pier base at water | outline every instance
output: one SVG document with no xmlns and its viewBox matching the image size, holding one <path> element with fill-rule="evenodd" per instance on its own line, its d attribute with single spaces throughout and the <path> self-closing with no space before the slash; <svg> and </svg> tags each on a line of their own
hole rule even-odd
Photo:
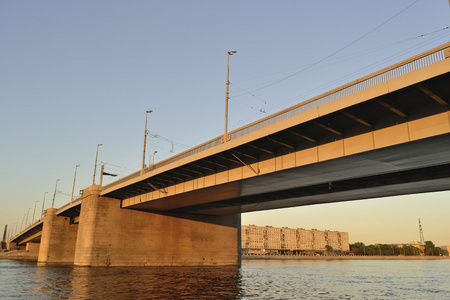
<svg viewBox="0 0 450 300">
<path fill-rule="evenodd" d="M 75 247 L 78 229 L 78 224 L 70 224 L 70 218 L 56 215 L 56 209 L 50 208 L 45 211 L 41 240 L 41 243 L 39 249 L 38 261 L 46 263 L 73 263 L 75 250 Z"/>
<path fill-rule="evenodd" d="M 94 185 L 84 190 L 74 259 L 74 264 L 82 266 L 157 266 L 240 265 L 240 215 L 220 216 L 207 216 L 183 214 L 168 214 L 122 209 L 120 200 L 100 196 L 100 188 Z"/>
</svg>

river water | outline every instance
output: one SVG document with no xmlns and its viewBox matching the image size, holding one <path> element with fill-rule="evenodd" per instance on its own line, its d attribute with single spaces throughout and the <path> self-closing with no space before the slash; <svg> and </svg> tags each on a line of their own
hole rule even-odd
<svg viewBox="0 0 450 300">
<path fill-rule="evenodd" d="M 0 299 L 409 299 L 450 299 L 450 260 L 358 260 L 336 261 L 244 260 L 241 268 L 225 267 L 103 267 L 48 266 L 10 260 L 0 260 Z"/>
</svg>

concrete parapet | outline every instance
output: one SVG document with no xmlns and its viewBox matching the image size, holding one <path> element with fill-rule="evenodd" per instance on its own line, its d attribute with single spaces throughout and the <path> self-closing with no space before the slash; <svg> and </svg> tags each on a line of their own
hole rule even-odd
<svg viewBox="0 0 450 300">
<path fill-rule="evenodd" d="M 41 241 L 39 252 L 38 261 L 46 263 L 73 263 L 74 259 L 75 247 L 78 228 L 78 224 L 70 224 L 70 218 L 56 215 L 56 209 L 51 208 L 46 210 L 44 217 Z"/>
<path fill-rule="evenodd" d="M 121 200 L 99 196 L 100 190 L 92 187 L 84 190 L 75 253 L 74 264 L 84 266 L 183 266 L 206 265 L 238 265 L 240 261 L 240 245 L 239 241 L 240 225 L 240 215 L 218 216 L 204 216 L 184 214 L 165 214 L 139 211 L 121 208 Z"/>
</svg>

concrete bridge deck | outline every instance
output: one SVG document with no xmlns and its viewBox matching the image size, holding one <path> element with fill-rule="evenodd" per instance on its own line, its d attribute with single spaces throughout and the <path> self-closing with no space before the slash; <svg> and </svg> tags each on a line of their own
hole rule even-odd
<svg viewBox="0 0 450 300">
<path fill-rule="evenodd" d="M 18 234 L 10 239 L 10 242 L 13 242 L 19 245 L 22 245 L 28 243 L 40 243 L 41 241 L 42 231 L 44 219 L 41 218 Z M 72 223 L 78 223 L 79 219 L 82 199 L 82 196 L 64 205 L 56 210 L 56 215 L 70 219 Z"/>
</svg>

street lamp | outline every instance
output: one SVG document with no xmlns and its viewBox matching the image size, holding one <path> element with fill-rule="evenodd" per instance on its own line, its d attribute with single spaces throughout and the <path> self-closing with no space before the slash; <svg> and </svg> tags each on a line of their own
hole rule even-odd
<svg viewBox="0 0 450 300">
<path fill-rule="evenodd" d="M 148 114 L 152 112 L 152 110 L 148 110 L 147 112 L 146 110 L 145 124 L 144 139 L 143 146 L 143 150 L 142 165 L 141 174 L 142 174 L 145 167 L 145 159 L 146 143 L 146 139 L 148 131 L 147 130 L 147 118 Z"/>
<path fill-rule="evenodd" d="M 228 51 L 227 72 L 226 88 L 225 107 L 225 124 L 224 135 L 222 139 L 222 143 L 223 143 L 227 142 L 230 138 L 228 135 L 227 131 L 228 119 L 228 110 L 229 90 L 229 64 L 230 56 L 237 52 L 238 51 Z"/>
<path fill-rule="evenodd" d="M 22 219 L 21 227 L 20 228 L 20 233 L 22 230 L 23 225 L 25 218 L 26 214 L 25 213 Z"/>
<path fill-rule="evenodd" d="M 55 188 L 53 196 L 52 204 L 52 208 L 54 208 L 54 203 L 57 189 L 58 181 L 60 181 L 60 179 L 57 179 L 56 181 Z"/>
<path fill-rule="evenodd" d="M 75 171 L 74 175 L 73 184 L 71 196 L 71 200 L 70 200 L 72 204 L 73 198 L 74 189 L 75 185 L 76 177 L 77 168 L 81 165 L 76 165 L 75 167 Z"/>
<path fill-rule="evenodd" d="M 31 223 L 33 223 L 35 218 L 36 204 L 40 201 L 36 200 L 35 203 L 34 207 L 33 216 Z"/>
<path fill-rule="evenodd" d="M 27 214 L 26 215 L 25 228 L 27 228 L 28 220 L 29 212 L 31 208 L 29 208 Z"/>
<path fill-rule="evenodd" d="M 44 211 L 45 197 L 48 192 L 45 192 L 44 195 L 43 201 L 41 215 L 41 219 L 43 217 Z"/>
<path fill-rule="evenodd" d="M 98 144 L 97 146 L 96 155 L 94 167 L 93 181 L 93 185 L 95 185 L 95 183 L 96 169 L 98 154 L 98 150 L 101 145 L 102 147 L 102 144 Z"/>
<path fill-rule="evenodd" d="M 18 218 L 15 226 L 14 234 L 15 236 L 18 232 L 17 233 L 18 225 L 20 218 Z"/>
</svg>

